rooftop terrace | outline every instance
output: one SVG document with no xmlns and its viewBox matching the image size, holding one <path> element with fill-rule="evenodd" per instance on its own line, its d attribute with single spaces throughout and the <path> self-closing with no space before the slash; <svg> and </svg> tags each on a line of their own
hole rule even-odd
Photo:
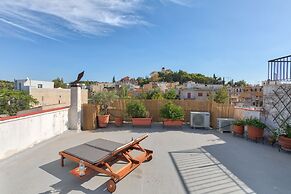
<svg viewBox="0 0 291 194">
<path fill-rule="evenodd" d="M 0 161 L 0 193 L 7 193 L 12 194 L 23 193 L 108 193 L 105 183 L 109 178 L 101 175 L 91 174 L 80 179 L 73 176 L 68 172 L 77 164 L 67 161 L 65 167 L 61 167 L 58 152 L 67 148 L 98 138 L 103 138 L 124 143 L 128 142 L 132 137 L 137 137 L 144 133 L 149 133 L 149 138 L 142 142 L 143 147 L 154 150 L 153 160 L 142 165 L 117 184 L 117 189 L 115 193 L 165 193 L 169 194 L 186 193 L 265 193 L 287 193 L 291 191 L 290 177 L 291 169 L 291 155 L 287 153 L 281 153 L 275 148 L 268 145 L 258 144 L 239 137 L 234 137 L 230 134 L 221 134 L 214 131 L 194 130 L 185 126 L 183 129 L 163 129 L 155 124 L 152 128 L 148 129 L 125 126 L 121 128 L 110 127 L 105 129 L 78 133 L 74 131 L 69 131 L 17 154 L 7 159 Z"/>
</svg>

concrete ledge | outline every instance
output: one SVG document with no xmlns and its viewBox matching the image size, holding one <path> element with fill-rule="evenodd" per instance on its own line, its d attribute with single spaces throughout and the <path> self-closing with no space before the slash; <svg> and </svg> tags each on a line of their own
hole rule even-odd
<svg viewBox="0 0 291 194">
<path fill-rule="evenodd" d="M 63 107 L 54 109 L 40 111 L 16 116 L 1 118 L 0 123 L 0 159 L 3 159 L 12 155 L 20 151 L 30 147 L 40 142 L 60 134 L 67 130 L 68 130 L 68 107 Z"/>
</svg>

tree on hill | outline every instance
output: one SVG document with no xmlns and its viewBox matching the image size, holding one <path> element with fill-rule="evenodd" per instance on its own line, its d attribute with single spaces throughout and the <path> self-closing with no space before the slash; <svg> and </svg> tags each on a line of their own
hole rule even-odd
<svg viewBox="0 0 291 194">
<path fill-rule="evenodd" d="M 14 88 L 14 82 L 12 82 L 4 80 L 0 80 L 0 89 L 6 89 L 13 90 Z"/>
<path fill-rule="evenodd" d="M 57 88 L 67 88 L 67 84 L 65 83 L 64 82 L 63 78 L 58 78 L 60 77 L 57 78 L 51 81 L 55 82 L 54 83 L 54 87 Z"/>
<path fill-rule="evenodd" d="M 147 91 L 147 95 L 146 98 L 149 99 L 163 99 L 163 95 L 161 91 L 159 90 L 161 89 L 154 89 L 152 90 L 148 92 Z"/>
<path fill-rule="evenodd" d="M 159 90 L 161 89 L 156 88 L 147 92 L 140 93 L 136 98 L 141 99 L 161 99 L 165 98 L 163 96 L 163 93 Z"/>
<path fill-rule="evenodd" d="M 227 103 L 228 101 L 228 92 L 226 87 L 223 87 L 219 89 L 215 94 L 213 98 L 214 101 L 218 103 Z"/>
<path fill-rule="evenodd" d="M 172 82 L 178 82 L 181 84 L 186 83 L 184 82 L 192 81 L 197 83 L 206 84 L 222 84 L 222 78 L 220 77 L 216 77 L 214 74 L 213 77 L 209 77 L 202 74 L 196 73 L 187 73 L 187 72 L 182 70 L 176 71 L 166 70 L 168 71 L 160 71 L 156 73 L 154 79 L 150 80 L 153 81 Z M 139 85 L 141 85 L 140 83 L 143 83 L 147 80 L 143 78 L 137 78 L 139 79 Z"/>
<path fill-rule="evenodd" d="M 137 79 L 138 85 L 142 86 L 141 87 L 146 84 L 147 84 L 151 81 L 150 80 L 148 77 L 142 78 L 143 77 L 138 77 Z"/>
<path fill-rule="evenodd" d="M 22 91 L 5 89 L 0 89 L 0 114 L 2 114 L 15 115 L 18 111 L 30 109 L 31 108 L 33 104 L 37 104 L 38 103 L 36 99 L 35 99 L 30 95 L 26 92 Z"/>
<path fill-rule="evenodd" d="M 227 83 L 226 85 L 233 86 L 234 86 L 234 80 L 233 79 L 228 82 Z"/>
<path fill-rule="evenodd" d="M 128 98 L 129 97 L 128 94 L 128 89 L 129 91 L 128 87 L 124 86 L 123 86 L 119 89 L 118 94 L 118 96 L 121 98 Z"/>
<path fill-rule="evenodd" d="M 160 80 L 158 72 L 152 72 L 151 74 L 150 81 L 155 82 L 161 81 Z"/>
<path fill-rule="evenodd" d="M 236 82 L 235 81 L 234 86 L 242 87 L 247 85 L 247 82 L 245 80 L 241 80 Z"/>
<path fill-rule="evenodd" d="M 112 81 L 114 84 L 116 82 L 115 77 L 114 75 Z"/>
<path fill-rule="evenodd" d="M 175 90 L 173 89 L 169 89 L 171 90 L 166 91 L 164 95 L 163 95 L 165 99 L 177 99 L 178 97 L 178 95 L 177 95 Z"/>
<path fill-rule="evenodd" d="M 97 83 L 97 81 L 93 81 L 88 80 L 84 81 L 80 81 L 79 83 L 81 84 L 85 84 L 87 86 L 93 85 Z"/>
</svg>

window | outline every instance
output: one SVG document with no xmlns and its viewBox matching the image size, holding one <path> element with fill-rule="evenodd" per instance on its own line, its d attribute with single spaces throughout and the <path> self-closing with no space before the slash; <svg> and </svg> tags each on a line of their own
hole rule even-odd
<svg viewBox="0 0 291 194">
<path fill-rule="evenodd" d="M 43 88 L 43 85 L 42 84 L 38 84 L 37 87 L 39 88 Z"/>
<path fill-rule="evenodd" d="M 203 96 L 203 93 L 198 93 L 199 98 L 200 97 Z"/>
<path fill-rule="evenodd" d="M 21 83 L 17 84 L 19 85 L 19 88 L 17 89 L 21 90 L 22 88 L 22 87 Z"/>
<path fill-rule="evenodd" d="M 191 93 L 189 91 L 187 94 L 187 98 L 191 98 Z"/>
</svg>

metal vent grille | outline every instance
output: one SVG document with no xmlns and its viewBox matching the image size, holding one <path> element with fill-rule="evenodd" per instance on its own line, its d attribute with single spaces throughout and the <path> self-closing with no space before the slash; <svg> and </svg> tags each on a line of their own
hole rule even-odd
<svg viewBox="0 0 291 194">
<path fill-rule="evenodd" d="M 193 121 L 193 124 L 197 127 L 204 127 L 205 120 L 205 116 L 201 114 L 196 114 L 196 115 L 192 117 Z"/>
</svg>

